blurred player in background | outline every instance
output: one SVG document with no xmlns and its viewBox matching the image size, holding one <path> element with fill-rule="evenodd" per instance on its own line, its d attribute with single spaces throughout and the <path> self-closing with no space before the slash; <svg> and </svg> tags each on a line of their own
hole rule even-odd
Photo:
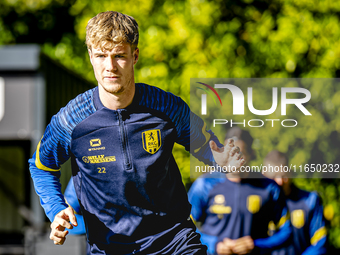
<svg viewBox="0 0 340 255">
<path fill-rule="evenodd" d="M 287 204 L 290 214 L 293 231 L 293 243 L 282 249 L 278 250 L 273 253 L 275 255 L 291 255 L 295 254 L 312 255 L 327 254 L 326 245 L 326 237 L 327 233 L 323 216 L 323 207 L 320 198 L 316 192 L 308 192 L 297 188 L 287 174 L 283 171 L 279 173 L 267 171 L 262 174 L 268 177 L 274 179 L 282 188 L 286 197 Z M 288 166 L 288 158 L 285 154 L 275 150 L 273 150 L 267 154 L 264 160 L 264 166 L 271 167 L 275 167 Z"/>
<path fill-rule="evenodd" d="M 204 176 L 206 178 L 198 178 L 193 184 L 189 192 L 189 200 L 192 205 L 191 213 L 194 220 L 201 223 L 200 231 L 202 243 L 208 245 L 208 254 L 268 254 L 288 240 L 291 234 L 290 222 L 287 218 L 287 208 L 285 203 L 284 196 L 277 184 L 273 181 L 262 176 L 261 173 L 256 173 L 251 176 L 247 173 L 238 172 L 229 174 L 220 173 L 208 174 Z M 226 134 L 226 140 L 232 138 L 240 149 L 245 159 L 249 162 L 255 157 L 252 147 L 253 139 L 248 131 L 244 131 L 237 127 L 231 127 Z M 272 237 L 268 236 L 268 226 L 270 223 L 275 225 L 278 230 Z"/>
<path fill-rule="evenodd" d="M 182 145 L 196 157 L 207 164 L 231 165 L 239 167 L 244 163 L 232 141 L 225 146 L 219 143 L 217 137 L 205 128 L 205 124 L 198 116 L 191 112 L 187 104 L 180 98 L 156 87 L 141 83 L 134 83 L 134 67 L 139 57 L 138 42 L 139 38 L 138 25 L 134 18 L 117 12 L 108 11 L 91 18 L 86 28 L 86 42 L 90 59 L 98 85 L 73 99 L 52 118 L 33 156 L 29 161 L 31 174 L 35 188 L 47 215 L 51 222 L 51 238 L 55 244 L 63 244 L 68 233 L 64 228 L 73 228 L 77 223 L 73 210 L 65 202 L 61 191 L 59 179 L 61 165 L 71 157 L 73 181 L 86 227 L 88 242 L 91 248 L 91 254 L 206 254 L 206 247 L 201 244 L 199 236 L 195 231 L 195 226 L 190 219 L 190 206 L 178 167 L 171 152 L 175 142 Z"/>
</svg>

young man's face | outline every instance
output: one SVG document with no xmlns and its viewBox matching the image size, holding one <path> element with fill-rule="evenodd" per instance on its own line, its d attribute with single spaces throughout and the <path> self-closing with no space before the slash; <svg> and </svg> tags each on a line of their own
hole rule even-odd
<svg viewBox="0 0 340 255">
<path fill-rule="evenodd" d="M 121 94 L 125 92 L 129 91 L 134 84 L 134 66 L 137 62 L 139 54 L 139 48 L 135 49 L 132 53 L 131 45 L 126 43 L 118 44 L 110 51 L 103 51 L 99 48 L 93 48 L 89 52 L 91 63 L 93 67 L 95 76 L 98 83 L 106 92 L 117 95 Z"/>
<path fill-rule="evenodd" d="M 268 178 L 273 179 L 277 184 L 285 189 L 289 187 L 290 185 L 290 181 L 288 177 L 287 178 L 287 173 L 283 172 L 275 171 L 270 170 L 272 171 L 263 172 L 263 175 L 267 177 Z M 268 170 L 270 166 L 274 168 L 275 167 L 277 168 L 275 169 L 280 169 L 281 165 L 280 164 L 276 164 L 272 162 L 269 161 L 269 162 L 265 160 L 264 162 L 264 166 L 266 166 Z"/>
</svg>

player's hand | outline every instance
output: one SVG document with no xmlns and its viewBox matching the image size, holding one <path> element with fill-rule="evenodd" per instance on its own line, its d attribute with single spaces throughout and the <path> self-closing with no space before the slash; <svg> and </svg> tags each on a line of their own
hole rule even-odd
<svg viewBox="0 0 340 255">
<path fill-rule="evenodd" d="M 236 167 L 236 169 L 238 169 L 243 165 L 245 164 L 245 160 L 242 158 L 242 154 L 240 151 L 239 147 L 234 146 L 234 140 L 232 139 L 228 139 L 225 146 L 220 148 L 219 148 L 215 142 L 211 140 L 209 143 L 212 153 L 216 163 L 221 167 L 226 166 Z"/>
<path fill-rule="evenodd" d="M 224 238 L 223 242 L 221 242 L 217 243 L 216 247 L 216 251 L 218 255 L 229 255 L 233 254 L 234 240 L 228 238 Z"/>
<path fill-rule="evenodd" d="M 233 252 L 236 254 L 247 254 L 251 252 L 254 248 L 254 243 L 253 239 L 249 236 L 247 236 L 234 240 L 235 241 L 233 249 Z"/>
<path fill-rule="evenodd" d="M 70 207 L 69 207 L 61 211 L 55 216 L 54 220 L 51 224 L 51 228 L 50 239 L 54 241 L 54 244 L 58 245 L 62 245 L 65 242 L 67 233 L 69 232 L 64 228 L 72 229 L 74 225 L 75 226 L 78 226 L 77 221 L 72 208 Z"/>
</svg>

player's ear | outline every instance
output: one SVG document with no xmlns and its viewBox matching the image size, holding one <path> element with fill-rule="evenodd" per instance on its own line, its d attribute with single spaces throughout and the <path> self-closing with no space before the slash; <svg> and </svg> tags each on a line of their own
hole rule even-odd
<svg viewBox="0 0 340 255">
<path fill-rule="evenodd" d="M 88 53 L 90 58 L 91 65 L 93 65 L 92 60 L 92 53 L 91 49 L 88 49 Z"/>
<path fill-rule="evenodd" d="M 133 53 L 134 62 L 134 66 L 138 61 L 139 57 L 139 48 L 136 48 Z"/>
</svg>

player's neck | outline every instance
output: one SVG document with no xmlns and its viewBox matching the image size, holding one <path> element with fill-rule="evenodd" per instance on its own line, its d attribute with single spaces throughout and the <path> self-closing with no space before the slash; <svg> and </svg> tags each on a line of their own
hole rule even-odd
<svg viewBox="0 0 340 255">
<path fill-rule="evenodd" d="M 241 178 L 238 176 L 229 176 L 227 177 L 229 181 L 236 183 L 240 183 L 241 182 Z"/>
<path fill-rule="evenodd" d="M 286 183 L 288 184 L 282 185 L 282 188 L 284 192 L 285 196 L 287 196 L 287 197 L 291 194 L 292 190 L 292 185 L 290 183 Z"/>
<path fill-rule="evenodd" d="M 232 182 L 236 183 L 240 183 L 242 179 L 244 179 L 248 177 L 248 174 L 246 173 L 230 173 L 225 176 L 229 179 L 227 180 L 230 180 Z"/>
<path fill-rule="evenodd" d="M 135 93 L 135 84 L 132 85 L 134 86 L 128 86 L 130 87 L 121 93 L 114 94 L 107 91 L 102 87 L 98 85 L 99 92 L 99 96 L 100 100 L 105 107 L 112 110 L 116 110 L 125 108 L 131 104 L 133 100 Z"/>
</svg>

